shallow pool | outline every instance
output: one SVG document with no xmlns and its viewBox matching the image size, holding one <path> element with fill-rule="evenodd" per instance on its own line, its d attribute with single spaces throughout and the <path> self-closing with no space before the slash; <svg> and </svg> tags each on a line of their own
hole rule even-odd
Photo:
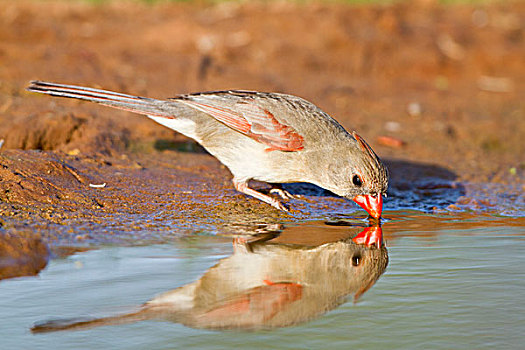
<svg viewBox="0 0 525 350">
<path fill-rule="evenodd" d="M 272 250 L 263 257 L 258 249 L 245 249 L 245 242 L 235 242 L 235 253 L 231 238 L 204 235 L 183 237 L 167 244 L 132 247 L 105 246 L 52 261 L 37 277 L 22 277 L 0 281 L 0 337 L 4 349 L 88 349 L 271 348 L 472 349 L 519 349 L 524 345 L 525 313 L 523 267 L 525 263 L 525 223 L 523 219 L 488 215 L 432 215 L 413 212 L 392 212 L 385 215 L 391 219 L 383 225 L 383 236 L 388 254 L 388 265 L 375 284 L 354 303 L 354 296 L 361 285 L 348 282 L 364 277 L 348 270 L 367 267 L 366 255 L 380 251 L 375 247 L 359 250 L 358 260 L 351 239 L 362 228 L 328 225 L 320 220 L 284 228 L 278 237 L 259 244 Z M 30 329 L 36 322 L 81 317 L 100 317 L 127 313 L 161 293 L 196 284 L 215 296 L 226 288 L 227 298 L 217 304 L 209 303 L 195 311 L 204 301 L 192 308 L 153 315 L 156 319 L 82 330 L 32 334 Z M 228 326 L 227 318 L 240 318 L 257 308 L 260 312 L 244 323 L 252 327 Z M 313 273 L 294 276 L 275 272 L 284 264 L 290 271 L 297 263 Z M 259 286 L 238 282 L 255 278 L 266 281 Z M 254 255 L 249 260 L 235 261 L 240 254 Z M 291 254 L 303 260 L 276 260 Z M 302 235 L 312 238 L 294 243 L 294 238 Z M 253 262 L 252 270 L 246 270 L 247 261 Z M 225 330 L 208 330 L 212 325 Z M 267 272 L 257 270 L 261 266 L 266 266 Z M 261 275 L 249 274 L 254 268 Z"/>
</svg>

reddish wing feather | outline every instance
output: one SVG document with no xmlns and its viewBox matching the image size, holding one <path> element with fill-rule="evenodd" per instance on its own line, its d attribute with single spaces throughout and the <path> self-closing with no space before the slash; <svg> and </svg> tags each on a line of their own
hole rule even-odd
<svg viewBox="0 0 525 350">
<path fill-rule="evenodd" d="M 244 134 L 247 134 L 250 130 L 250 123 L 241 115 L 231 110 L 225 108 L 193 101 L 184 101 L 185 103 L 190 105 L 196 109 L 208 114 L 214 118 L 230 127 L 235 130 Z"/>
<path fill-rule="evenodd" d="M 192 101 L 186 101 L 184 102 L 199 110 L 208 114 L 231 128 L 248 136 L 255 140 L 268 146 L 267 150 L 294 151 L 298 151 L 303 149 L 303 137 L 299 134 L 291 127 L 281 123 L 276 119 L 272 113 L 252 103 L 238 103 L 235 110 L 230 109 L 220 106 Z"/>
</svg>

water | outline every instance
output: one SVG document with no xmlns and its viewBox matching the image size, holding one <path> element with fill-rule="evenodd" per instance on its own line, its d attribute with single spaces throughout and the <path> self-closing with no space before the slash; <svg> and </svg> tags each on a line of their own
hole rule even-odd
<svg viewBox="0 0 525 350">
<path fill-rule="evenodd" d="M 345 271 L 334 267 L 317 273 L 319 279 L 309 280 L 308 285 L 315 286 L 317 280 L 326 285 L 324 294 L 327 312 L 317 310 L 305 320 L 289 327 L 246 331 L 242 330 L 216 331 L 194 328 L 171 322 L 150 320 L 122 325 L 106 326 L 86 330 L 31 334 L 30 328 L 36 321 L 83 316 L 97 317 L 125 313 L 161 293 L 198 281 L 201 277 L 221 269 L 232 272 L 238 265 L 229 265 L 233 251 L 231 239 L 205 236 L 189 237 L 166 244 L 135 247 L 104 247 L 76 254 L 63 259 L 54 259 L 38 277 L 25 277 L 0 281 L 0 337 L 4 349 L 101 349 L 169 349 L 188 348 L 205 349 L 244 348 L 297 348 L 444 349 L 517 349 L 523 347 L 525 324 L 525 281 L 523 277 L 525 230 L 523 218 L 512 218 L 486 214 L 478 217 L 472 214 L 452 215 L 431 215 L 414 212 L 392 212 L 382 228 L 390 261 L 386 271 L 355 304 L 352 299 L 355 290 L 348 287 L 346 300 L 331 304 L 327 301 L 337 288 L 326 281 L 337 281 L 336 275 Z M 312 222 L 298 226 L 286 228 L 273 246 L 280 253 L 284 243 L 302 235 L 310 238 L 323 236 L 328 241 L 345 241 L 344 236 L 357 233 L 359 229 L 342 226 L 327 226 L 320 222 Z M 264 286 L 264 295 L 277 295 L 290 297 L 282 310 L 307 297 L 306 288 L 299 294 L 274 293 L 280 286 Z M 305 240 L 291 247 L 294 252 L 315 249 L 316 242 Z M 215 310 L 232 312 L 233 306 L 241 305 L 240 299 L 232 298 L 233 302 Z M 222 279 L 233 284 L 241 273 L 234 271 Z M 192 316 L 187 315 L 177 320 L 187 323 Z M 258 295 L 252 290 L 249 295 L 254 301 Z M 279 316 L 267 315 L 266 319 L 275 319 Z M 370 253 L 380 251 L 371 246 Z M 193 327 L 207 326 L 201 322 Z M 347 276 L 339 280 L 353 279 Z"/>
</svg>

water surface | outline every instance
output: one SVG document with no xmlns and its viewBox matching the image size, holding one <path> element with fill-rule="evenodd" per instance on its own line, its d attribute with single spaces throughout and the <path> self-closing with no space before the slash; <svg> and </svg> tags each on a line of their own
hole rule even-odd
<svg viewBox="0 0 525 350">
<path fill-rule="evenodd" d="M 521 349 L 525 324 L 525 307 L 522 301 L 525 284 L 523 277 L 525 230 L 522 218 L 512 218 L 486 214 L 476 218 L 472 215 L 432 215 L 413 212 L 392 212 L 391 219 L 382 226 L 389 257 L 388 267 L 377 283 L 354 303 L 351 292 L 341 305 L 290 327 L 247 331 L 240 330 L 216 331 L 194 328 L 171 322 L 150 320 L 122 325 L 108 326 L 79 331 L 67 331 L 32 335 L 30 329 L 36 321 L 83 316 L 99 317 L 127 312 L 161 293 L 195 282 L 222 260 L 229 259 L 233 252 L 231 238 L 201 235 L 183 238 L 167 244 L 136 247 L 101 247 L 60 259 L 54 259 L 38 277 L 25 277 L 0 281 L 0 334 L 4 348 L 50 349 L 91 349 L 110 348 L 114 349 L 239 348 L 325 348 L 329 343 L 331 348 L 474 349 Z M 318 221 L 284 229 L 280 244 L 286 243 L 286 233 L 317 232 L 337 242 L 354 229 L 346 226 L 328 226 Z"/>
</svg>

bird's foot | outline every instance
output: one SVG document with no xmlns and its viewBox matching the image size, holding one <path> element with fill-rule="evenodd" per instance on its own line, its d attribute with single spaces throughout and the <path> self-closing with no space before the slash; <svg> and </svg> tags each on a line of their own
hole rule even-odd
<svg viewBox="0 0 525 350">
<path fill-rule="evenodd" d="M 283 189 L 283 188 L 282 184 L 276 183 L 270 183 L 271 187 L 269 193 L 278 195 L 281 199 L 285 200 L 296 199 L 300 199 L 301 196 L 297 195 L 293 195 L 287 191 Z"/>
<path fill-rule="evenodd" d="M 233 240 L 233 244 L 236 245 L 244 245 L 248 243 L 248 240 L 246 238 L 242 237 L 234 237 Z"/>
<path fill-rule="evenodd" d="M 284 200 L 295 199 L 299 198 L 296 196 L 291 194 L 287 191 L 281 188 L 273 188 L 268 192 L 271 194 L 275 194 L 282 198 Z"/>
<path fill-rule="evenodd" d="M 251 196 L 271 205 L 276 208 L 280 210 L 288 212 L 289 208 L 284 204 L 275 198 L 262 193 L 255 190 L 249 187 L 247 181 L 239 181 L 234 178 L 233 183 L 236 190 L 243 193 Z"/>
<path fill-rule="evenodd" d="M 270 197 L 272 200 L 270 204 L 274 207 L 280 210 L 284 211 L 289 212 L 289 210 L 288 206 L 284 204 L 278 200 L 274 198 Z"/>
</svg>

